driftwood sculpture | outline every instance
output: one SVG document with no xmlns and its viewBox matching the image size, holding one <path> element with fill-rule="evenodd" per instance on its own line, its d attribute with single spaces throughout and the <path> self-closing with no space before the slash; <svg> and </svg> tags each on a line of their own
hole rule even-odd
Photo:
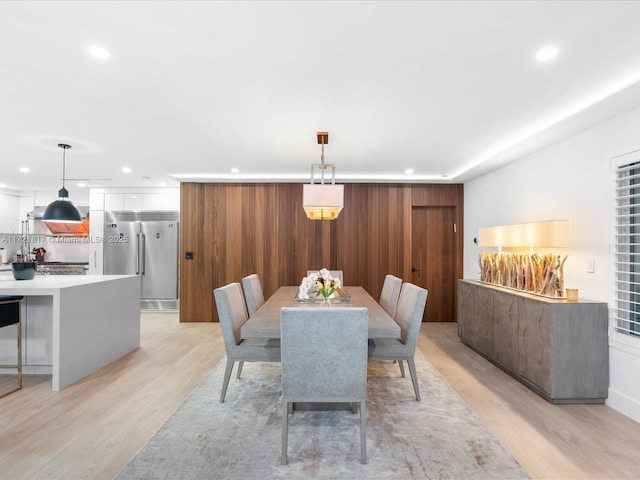
<svg viewBox="0 0 640 480">
<path fill-rule="evenodd" d="M 568 256 L 562 258 L 558 255 L 550 254 L 545 255 L 497 252 L 484 252 L 479 254 L 478 260 L 480 265 L 481 281 L 551 297 L 564 297 L 564 290 L 563 266 Z"/>
</svg>

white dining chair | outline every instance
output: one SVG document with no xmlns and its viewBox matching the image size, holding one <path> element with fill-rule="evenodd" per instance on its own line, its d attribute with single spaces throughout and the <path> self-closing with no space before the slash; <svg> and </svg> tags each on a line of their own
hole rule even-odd
<svg viewBox="0 0 640 480">
<path fill-rule="evenodd" d="M 404 378 L 404 369 L 401 363 L 406 360 L 408 364 L 415 392 L 416 400 L 420 400 L 420 394 L 414 358 L 419 333 L 426 304 L 428 291 L 411 283 L 403 283 L 396 311 L 395 320 L 401 328 L 401 339 L 393 339 L 377 338 L 369 340 L 369 347 L 368 356 L 369 360 L 397 360 L 401 368 L 402 375 Z"/>
<path fill-rule="evenodd" d="M 401 279 L 388 273 L 385 277 L 379 300 L 379 303 L 388 314 L 394 319 L 403 279 Z"/>
<path fill-rule="evenodd" d="M 232 370 L 235 362 L 279 362 L 281 358 L 280 351 L 280 341 L 273 339 L 262 340 L 258 339 L 241 339 L 240 334 L 241 328 L 248 318 L 240 284 L 236 282 L 214 290 L 214 295 L 225 347 L 227 359 L 220 399 L 220 404 L 224 401 Z M 238 371 L 238 379 L 240 374 L 240 365 Z"/>
<path fill-rule="evenodd" d="M 361 462 L 366 464 L 366 428 L 367 414 L 366 405 L 368 309 L 359 307 L 305 308 L 284 307 L 281 311 L 282 387 L 282 464 L 288 464 L 288 424 L 289 406 L 294 402 L 317 403 L 358 403 L 360 411 Z"/>
<path fill-rule="evenodd" d="M 242 278 L 242 285 L 244 290 L 248 311 L 250 317 L 264 304 L 265 300 L 263 291 L 259 277 L 257 274 L 252 274 Z"/>
</svg>

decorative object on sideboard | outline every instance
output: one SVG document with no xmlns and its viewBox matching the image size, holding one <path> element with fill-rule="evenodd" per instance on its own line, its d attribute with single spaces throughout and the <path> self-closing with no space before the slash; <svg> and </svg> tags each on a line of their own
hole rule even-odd
<svg viewBox="0 0 640 480">
<path fill-rule="evenodd" d="M 343 207 L 344 203 L 344 185 L 335 185 L 335 164 L 326 164 L 324 158 L 324 147 L 328 142 L 328 132 L 317 132 L 317 140 L 321 147 L 321 164 L 311 164 L 311 183 L 303 185 L 303 207 L 308 218 L 314 220 L 333 220 L 337 218 Z M 331 167 L 331 183 L 325 183 L 325 171 Z M 316 169 L 320 170 L 320 183 L 316 185 L 314 174 Z"/>
<path fill-rule="evenodd" d="M 478 244 L 483 247 L 496 247 L 498 252 L 481 252 L 478 256 L 481 281 L 507 287 L 553 298 L 565 298 L 563 267 L 568 257 L 551 253 L 536 253 L 533 249 L 562 248 L 568 247 L 568 220 L 551 220 L 539 222 L 481 228 L 478 237 Z M 504 252 L 503 249 L 529 249 L 528 253 L 518 252 Z"/>
<path fill-rule="evenodd" d="M 58 193 L 58 199 L 50 203 L 47 207 L 43 215 L 43 220 L 46 222 L 81 223 L 83 219 L 80 211 L 68 198 L 69 194 L 65 187 L 65 154 L 67 149 L 71 148 L 71 146 L 67 144 L 58 144 L 59 147 L 63 149 L 62 187 Z"/>
<path fill-rule="evenodd" d="M 579 290 L 577 289 L 571 288 L 567 288 L 566 291 L 566 300 L 569 302 L 578 302 L 579 300 Z"/>
<path fill-rule="evenodd" d="M 550 254 L 544 255 L 501 252 L 494 253 L 490 252 L 481 252 L 479 258 L 481 281 L 541 295 L 560 298 L 564 297 L 564 278 L 563 269 L 567 256 L 562 258 L 558 255 Z"/>
</svg>

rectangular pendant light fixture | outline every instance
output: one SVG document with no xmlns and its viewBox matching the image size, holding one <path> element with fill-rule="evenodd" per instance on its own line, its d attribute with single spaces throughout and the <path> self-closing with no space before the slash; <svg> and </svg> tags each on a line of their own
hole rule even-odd
<svg viewBox="0 0 640 480">
<path fill-rule="evenodd" d="M 317 136 L 318 144 L 322 144 L 321 157 L 321 164 L 311 164 L 311 183 L 303 185 L 303 208 L 308 218 L 314 220 L 333 220 L 338 217 L 344 205 L 344 185 L 335 185 L 335 164 L 326 164 L 324 161 L 324 145 L 328 143 L 328 132 L 317 132 Z M 325 184 L 325 171 L 330 167 L 332 171 L 330 184 Z M 315 178 L 314 174 L 316 169 L 320 170 L 320 183 L 315 184 Z"/>
</svg>

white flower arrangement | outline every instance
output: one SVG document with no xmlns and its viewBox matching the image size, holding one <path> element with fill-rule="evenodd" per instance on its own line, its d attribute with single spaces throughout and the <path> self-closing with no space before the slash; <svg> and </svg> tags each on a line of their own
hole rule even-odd
<svg viewBox="0 0 640 480">
<path fill-rule="evenodd" d="M 342 286 L 339 278 L 332 277 L 329 270 L 324 268 L 318 272 L 314 272 L 303 278 L 299 287 L 298 298 L 303 299 L 309 299 L 311 294 L 318 296 L 322 295 L 326 298 L 332 298 L 337 295 L 341 295 L 341 288 Z"/>
</svg>

